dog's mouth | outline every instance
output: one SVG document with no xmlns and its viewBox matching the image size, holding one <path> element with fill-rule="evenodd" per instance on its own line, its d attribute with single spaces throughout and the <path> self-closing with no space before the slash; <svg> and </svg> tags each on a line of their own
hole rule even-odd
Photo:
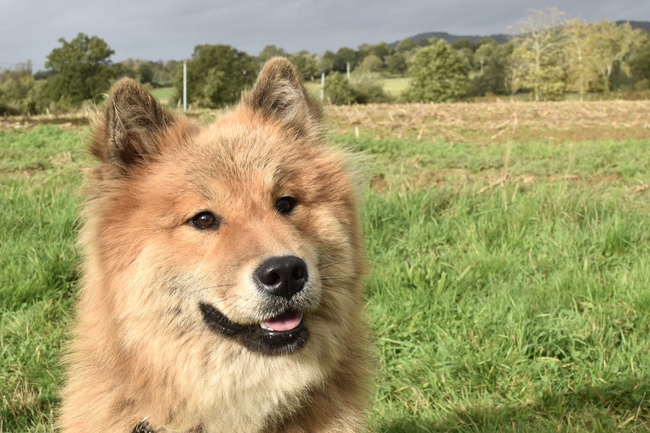
<svg viewBox="0 0 650 433">
<path fill-rule="evenodd" d="M 304 346 L 307 341 L 309 334 L 308 330 L 305 326 L 302 311 L 287 311 L 262 321 L 258 324 L 248 325 L 243 325 L 235 323 L 230 320 L 217 309 L 208 303 L 200 303 L 199 307 L 207 324 L 211 330 L 225 337 L 233 339 L 253 351 L 270 355 L 280 355 L 293 353 Z"/>
</svg>

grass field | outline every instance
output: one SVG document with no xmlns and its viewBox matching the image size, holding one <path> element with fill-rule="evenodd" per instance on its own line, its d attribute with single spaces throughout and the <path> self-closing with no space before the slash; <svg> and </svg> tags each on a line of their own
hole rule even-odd
<svg viewBox="0 0 650 433">
<path fill-rule="evenodd" d="M 382 80 L 383 87 L 386 92 L 390 95 L 394 97 L 398 97 L 407 90 L 410 84 L 410 78 L 393 78 Z"/>
<path fill-rule="evenodd" d="M 379 372 L 370 417 L 373 432 L 650 432 L 650 131 L 643 125 L 650 116 L 650 105 L 630 102 L 593 104 L 480 104 L 348 107 L 328 108 L 333 141 L 365 151 L 368 175 L 364 221 L 372 271 L 368 281 L 368 313 L 377 346 Z M 84 170 L 92 164 L 80 146 L 89 131 L 85 125 L 24 127 L 7 121 L 0 126 L 0 361 L 0 432 L 51 432 L 62 375 L 60 361 L 75 292 L 77 255 L 74 246 Z"/>
<path fill-rule="evenodd" d="M 159 100 L 166 105 L 170 105 L 175 106 L 177 102 L 172 100 L 176 92 L 175 87 L 159 87 L 161 88 L 153 89 L 151 93 Z"/>
</svg>

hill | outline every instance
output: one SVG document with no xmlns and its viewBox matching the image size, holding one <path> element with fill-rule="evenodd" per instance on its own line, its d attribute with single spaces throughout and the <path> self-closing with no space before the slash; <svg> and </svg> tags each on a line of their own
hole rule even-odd
<svg viewBox="0 0 650 433">
<path fill-rule="evenodd" d="M 451 44 L 456 41 L 462 39 L 467 39 L 471 42 L 477 42 L 487 37 L 495 39 L 498 43 L 506 43 L 510 35 L 502 34 L 497 34 L 486 36 L 481 36 L 473 35 L 469 36 L 465 35 L 453 35 L 446 32 L 425 32 L 409 37 L 413 42 L 417 42 L 423 39 L 435 38 L 436 39 L 442 39 Z M 396 47 L 399 41 L 397 41 L 387 45 Z"/>
<path fill-rule="evenodd" d="M 650 33 L 650 21 L 629 21 L 630 25 L 634 28 L 637 29 L 641 29 L 649 33 Z M 620 25 L 621 24 L 622 24 L 628 21 L 616 21 L 616 23 Z"/>
<path fill-rule="evenodd" d="M 510 37 L 508 34 L 495 34 L 486 36 L 470 35 L 453 35 L 446 32 L 425 32 L 409 37 L 413 42 L 418 42 L 419 40 L 433 38 L 446 40 L 449 44 L 461 39 L 467 39 L 471 42 L 477 42 L 485 38 L 494 38 L 499 44 L 507 42 Z M 632 27 L 636 29 L 641 29 L 649 33 L 650 33 L 650 21 L 629 21 Z M 626 20 L 620 20 L 615 22 L 620 25 L 628 21 Z M 399 41 L 397 41 L 388 45 L 396 47 Z"/>
</svg>

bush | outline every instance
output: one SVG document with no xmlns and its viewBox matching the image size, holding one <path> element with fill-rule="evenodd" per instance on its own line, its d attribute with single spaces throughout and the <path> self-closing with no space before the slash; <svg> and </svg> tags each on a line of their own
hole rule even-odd
<svg viewBox="0 0 650 433">
<path fill-rule="evenodd" d="M 325 96 L 327 101 L 334 105 L 348 105 L 354 103 L 360 104 L 390 102 L 391 98 L 384 90 L 380 82 L 375 78 L 375 74 L 363 73 L 353 73 L 349 81 L 345 74 L 335 72 L 326 77 L 325 82 Z"/>
<path fill-rule="evenodd" d="M 20 114 L 20 111 L 14 107 L 11 106 L 6 103 L 2 102 L 0 102 L 0 116 L 7 116 L 16 115 Z"/>
<path fill-rule="evenodd" d="M 345 75 L 338 72 L 333 72 L 325 78 L 325 84 L 324 91 L 326 100 L 335 105 L 348 105 L 355 101 L 357 95 L 350 82 Z"/>
<path fill-rule="evenodd" d="M 545 101 L 560 101 L 565 100 L 565 96 L 566 86 L 564 82 L 561 81 L 557 82 L 545 83 L 542 87 L 542 93 Z"/>
<path fill-rule="evenodd" d="M 0 115 L 35 114 L 42 111 L 48 102 L 44 100 L 43 89 L 45 81 L 36 81 L 31 72 L 31 65 L 22 65 L 15 69 L 3 71 L 0 75 Z"/>
<path fill-rule="evenodd" d="M 351 84 L 353 89 L 356 94 L 355 102 L 361 104 L 391 102 L 391 97 L 385 92 L 381 83 L 377 78 L 377 74 L 367 73 L 353 73 L 351 77 Z"/>
</svg>

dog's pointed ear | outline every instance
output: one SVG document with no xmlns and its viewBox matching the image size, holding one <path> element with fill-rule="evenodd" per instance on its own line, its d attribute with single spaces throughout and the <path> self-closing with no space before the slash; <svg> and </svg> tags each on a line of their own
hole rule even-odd
<svg viewBox="0 0 650 433">
<path fill-rule="evenodd" d="M 277 57 L 268 61 L 261 70 L 251 92 L 244 96 L 243 104 L 264 115 L 277 119 L 300 135 L 304 135 L 318 128 L 322 115 L 321 107 L 306 91 L 294 67 L 286 58 Z"/>
<path fill-rule="evenodd" d="M 163 108 L 149 92 L 132 79 L 123 78 L 114 85 L 109 94 L 104 117 L 95 129 L 95 134 L 90 149 L 93 154 L 104 163 L 109 164 L 117 168 L 122 172 L 128 171 L 130 167 L 155 157 L 159 152 L 159 140 L 161 133 L 175 122 L 174 116 Z"/>
</svg>

